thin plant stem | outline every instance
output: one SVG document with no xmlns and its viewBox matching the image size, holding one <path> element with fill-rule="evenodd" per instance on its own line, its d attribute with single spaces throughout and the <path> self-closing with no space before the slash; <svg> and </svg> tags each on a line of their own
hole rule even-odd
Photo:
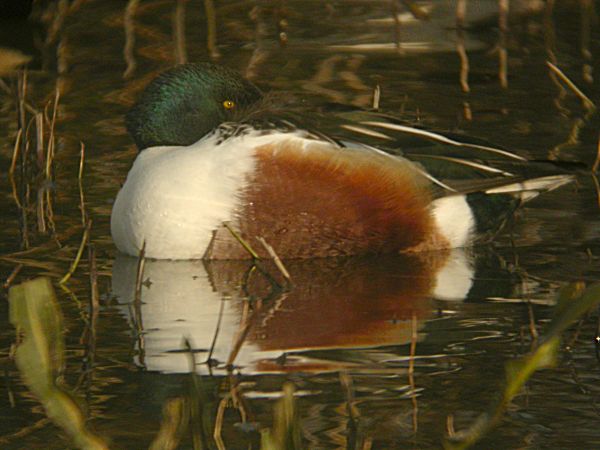
<svg viewBox="0 0 600 450">
<path fill-rule="evenodd" d="M 82 255 L 85 246 L 88 241 L 91 228 L 93 220 L 89 219 L 86 224 L 80 245 L 75 258 L 71 265 L 69 270 L 58 283 L 62 285 L 66 283 L 71 277 L 75 271 L 78 265 Z"/>
<path fill-rule="evenodd" d="M 564 82 L 575 95 L 580 98 L 585 108 L 589 110 L 595 110 L 596 107 L 592 100 L 583 93 L 566 75 L 566 74 L 555 65 L 549 61 L 546 61 L 547 66 L 549 67 L 552 72 L 558 76 L 560 80 Z"/>
</svg>

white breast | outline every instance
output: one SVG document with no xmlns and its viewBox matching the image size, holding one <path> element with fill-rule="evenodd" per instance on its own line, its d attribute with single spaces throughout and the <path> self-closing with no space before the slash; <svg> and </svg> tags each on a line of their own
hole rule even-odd
<svg viewBox="0 0 600 450">
<path fill-rule="evenodd" d="M 111 219 L 111 232 L 117 248 L 124 253 L 137 256 L 145 240 L 147 257 L 163 259 L 195 259 L 203 256 L 212 236 L 212 230 L 216 229 L 222 222 L 231 220 L 240 192 L 249 174 L 253 171 L 255 163 L 251 147 L 243 145 L 234 145 L 233 139 L 217 146 L 214 134 L 188 147 L 157 147 L 146 149 L 139 154 L 114 204 Z"/>
<path fill-rule="evenodd" d="M 307 140 L 298 133 L 282 133 L 263 135 L 253 132 L 228 139 L 217 145 L 218 134 L 212 134 L 187 147 L 176 146 L 147 148 L 138 155 L 114 204 L 111 219 L 111 233 L 118 250 L 136 257 L 146 242 L 146 256 L 159 259 L 195 259 L 202 258 L 212 238 L 212 232 L 225 222 L 232 221 L 240 205 L 242 194 L 255 169 L 255 147 L 268 142 L 279 142 L 291 139 Z"/>
</svg>

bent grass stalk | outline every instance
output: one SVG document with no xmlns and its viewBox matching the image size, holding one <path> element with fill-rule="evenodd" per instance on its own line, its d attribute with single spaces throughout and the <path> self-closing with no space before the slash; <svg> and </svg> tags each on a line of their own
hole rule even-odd
<svg viewBox="0 0 600 450">
<path fill-rule="evenodd" d="M 567 85 L 576 96 L 580 98 L 585 108 L 590 111 L 595 111 L 596 107 L 592 100 L 583 93 L 575 84 L 572 80 L 570 80 L 565 73 L 550 61 L 545 61 L 550 70 L 562 81 Z"/>
<path fill-rule="evenodd" d="M 87 242 L 88 242 L 90 231 L 92 225 L 92 221 L 93 220 L 89 219 L 86 224 L 80 245 L 75 258 L 71 265 L 69 270 L 63 277 L 59 282 L 60 285 L 65 284 L 71 277 L 77 268 L 81 258 L 84 249 Z"/>
</svg>

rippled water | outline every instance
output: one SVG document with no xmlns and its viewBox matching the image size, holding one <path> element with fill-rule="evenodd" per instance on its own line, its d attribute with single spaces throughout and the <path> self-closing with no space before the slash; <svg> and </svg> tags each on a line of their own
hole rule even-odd
<svg viewBox="0 0 600 450">
<path fill-rule="evenodd" d="M 259 429 L 272 425 L 274 400 L 287 379 L 296 385 L 303 443 L 308 448 L 438 448 L 445 435 L 449 415 L 457 431 L 471 424 L 501 390 L 506 362 L 531 350 L 533 326 L 539 329 L 550 317 L 558 288 L 576 280 L 590 283 L 599 279 L 600 234 L 598 193 L 590 169 L 597 154 L 598 117 L 550 73 L 545 61 L 554 61 L 597 105 L 600 101 L 597 78 L 600 43 L 596 17 L 573 1 L 559 1 L 552 15 L 544 14 L 544 1 L 510 1 L 509 32 L 498 33 L 498 1 L 467 2 L 467 31 L 459 34 L 455 27 L 455 1 L 418 2 L 430 15 L 429 20 L 417 20 L 400 4 L 396 22 L 390 2 L 348 1 L 217 2 L 216 9 L 216 41 L 220 62 L 238 70 L 267 90 L 284 90 L 306 99 L 307 109 L 330 101 L 369 107 L 375 85 L 382 87 L 381 108 L 431 127 L 474 135 L 535 159 L 558 159 L 577 163 L 578 183 L 534 200 L 519 212 L 514 225 L 499 235 L 493 245 L 451 255 L 456 263 L 474 270 L 475 279 L 452 290 L 440 290 L 436 262 L 393 258 L 296 262 L 288 264 L 296 285 L 290 293 L 274 294 L 246 263 L 146 262 L 141 307 L 133 306 L 137 260 L 117 255 L 109 235 L 110 206 L 136 153 L 124 129 L 122 116 L 149 79 L 178 61 L 210 60 L 206 46 L 207 22 L 202 2 L 147 1 L 123 3 L 90 0 L 36 4 L 34 21 L 7 20 L 0 28 L 0 46 L 17 48 L 33 57 L 28 74 L 27 98 L 33 107 L 51 112 L 56 88 L 61 92 L 56 125 L 55 181 L 51 186 L 30 178 L 30 210 L 19 209 L 6 169 L 0 175 L 0 210 L 4 230 L 0 242 L 0 270 L 4 280 L 18 264 L 24 264 L 15 281 L 46 274 L 56 282 L 68 269 L 83 234 L 77 176 L 81 141 L 86 145 L 82 190 L 97 256 L 101 308 L 96 327 L 96 342 L 91 346 L 84 319 L 90 298 L 89 269 L 86 257 L 68 285 L 70 292 L 57 291 L 65 317 L 67 352 L 66 380 L 89 410 L 90 425 L 117 448 L 146 448 L 157 433 L 165 401 L 189 393 L 190 358 L 182 339 L 190 339 L 205 395 L 205 413 L 213 418 L 232 384 L 243 400 L 238 409 L 228 404 L 221 433 L 226 448 L 259 448 Z M 592 448 L 600 445 L 598 367 L 595 345 L 597 314 L 593 312 L 564 335 L 558 367 L 538 372 L 511 404 L 499 426 L 480 443 L 481 448 Z M 43 421 L 44 411 L 23 385 L 9 354 L 16 335 L 8 320 L 8 302 L 0 302 L 0 349 L 4 373 L 0 399 L 0 448 L 64 448 L 70 445 L 56 428 Z M 0 165 L 9 168 L 17 129 L 15 110 L 16 76 L 7 76 L 0 97 Z M 51 191 L 55 234 L 38 232 L 37 197 Z M 468 72 L 461 85 L 461 51 L 468 59 Z M 23 217 L 31 250 L 23 253 Z M 416 344 L 413 375 L 409 375 L 411 344 Z M 223 367 L 229 359 L 237 366 L 232 376 Z M 347 404 L 353 397 L 354 421 L 350 420 Z M 202 363 L 209 355 L 218 363 L 214 367 Z M 182 449 L 193 445 L 184 438 Z"/>
</svg>

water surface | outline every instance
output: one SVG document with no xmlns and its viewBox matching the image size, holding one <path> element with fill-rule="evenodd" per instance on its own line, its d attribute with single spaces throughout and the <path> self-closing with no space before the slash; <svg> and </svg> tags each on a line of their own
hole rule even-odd
<svg viewBox="0 0 600 450">
<path fill-rule="evenodd" d="M 599 129 L 597 117 L 549 71 L 545 61 L 554 61 L 593 102 L 600 103 L 597 79 L 600 37 L 591 12 L 580 13 L 578 1 L 564 1 L 549 15 L 540 1 L 512 1 L 507 34 L 498 32 L 498 1 L 468 2 L 465 32 L 456 32 L 455 2 L 419 2 L 430 14 L 429 20 L 417 20 L 400 4 L 396 22 L 389 2 L 353 1 L 219 2 L 216 9 L 216 47 L 220 62 L 240 71 L 266 90 L 284 90 L 306 100 L 307 109 L 333 102 L 369 107 L 375 85 L 381 86 L 381 108 L 434 128 L 473 135 L 532 158 L 577 162 L 577 183 L 529 202 L 492 244 L 451 255 L 473 271 L 475 279 L 452 290 L 441 290 L 434 260 L 383 258 L 297 262 L 288 264 L 296 285 L 290 293 L 276 293 L 245 263 L 147 262 L 140 308 L 133 304 L 137 260 L 117 255 L 109 234 L 110 206 L 137 152 L 124 130 L 123 114 L 150 79 L 176 62 L 209 60 L 216 55 L 207 49 L 207 21 L 202 2 L 152 1 L 122 3 L 88 0 L 35 6 L 32 21 L 7 20 L 20 34 L 3 32 L 0 43 L 31 55 L 26 97 L 33 107 L 51 113 L 56 89 L 60 90 L 53 184 L 44 184 L 32 168 L 16 191 L 30 186 L 30 208 L 24 212 L 16 202 L 6 168 L 0 178 L 0 204 L 3 232 L 0 242 L 0 270 L 4 279 L 20 264 L 24 264 L 15 281 L 46 274 L 56 281 L 67 271 L 82 237 L 79 181 L 80 142 L 85 143 L 83 194 L 99 271 L 100 310 L 93 347 L 85 323 L 90 299 L 89 268 L 86 257 L 68 285 L 70 292 L 58 290 L 66 327 L 67 355 L 66 380 L 89 410 L 90 425 L 116 448 L 146 448 L 159 428 L 162 407 L 168 399 L 190 394 L 190 359 L 182 340 L 189 338 L 205 395 L 205 413 L 214 419 L 220 402 L 235 389 L 244 402 L 225 408 L 222 436 L 226 448 L 259 448 L 259 429 L 272 426 L 274 401 L 286 380 L 295 384 L 305 448 L 439 448 L 451 415 L 457 431 L 471 424 L 502 388 L 505 362 L 530 351 L 533 328 L 540 329 L 551 315 L 558 288 L 572 282 L 594 282 L 600 278 L 598 193 L 590 169 L 595 159 Z M 600 443 L 598 402 L 599 369 L 595 346 L 597 314 L 593 312 L 564 335 L 558 367 L 538 372 L 512 404 L 498 427 L 480 444 L 481 448 L 593 448 Z M 68 448 L 61 432 L 43 421 L 43 409 L 25 388 L 8 354 L 16 336 L 8 321 L 8 302 L 0 302 L 0 342 L 5 380 L 0 397 L 0 447 L 5 448 Z M 0 164 L 9 168 L 17 129 L 15 109 L 16 76 L 5 76 L 6 91 L 0 92 Z M 51 191 L 54 231 L 40 232 L 36 199 Z M 350 421 L 347 405 L 351 398 L 356 416 Z M 224 365 L 233 357 L 234 371 L 229 373 Z M 186 437 L 181 448 L 192 448 Z"/>
</svg>

